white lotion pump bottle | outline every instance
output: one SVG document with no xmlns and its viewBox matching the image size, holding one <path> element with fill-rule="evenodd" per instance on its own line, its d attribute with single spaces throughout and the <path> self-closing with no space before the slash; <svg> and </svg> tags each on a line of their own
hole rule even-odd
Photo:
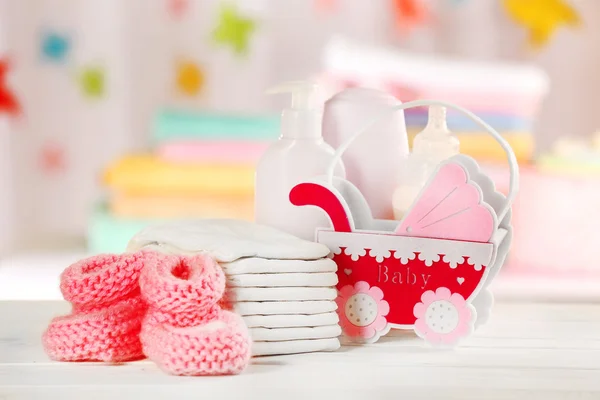
<svg viewBox="0 0 600 400">
<path fill-rule="evenodd" d="M 278 140 L 267 149 L 257 166 L 255 188 L 255 219 L 257 223 L 278 229 L 306 240 L 314 241 L 316 227 L 328 227 L 330 223 L 326 215 L 317 207 L 296 207 L 289 201 L 289 193 L 295 185 L 325 174 L 333 159 L 334 149 L 323 140 L 322 133 L 322 111 L 317 84 L 299 81 L 287 83 L 270 90 L 270 94 L 288 92 L 292 94 L 292 103 L 290 108 L 284 109 L 282 115 L 281 134 Z M 345 177 L 342 163 L 336 165 L 334 176 Z"/>
<path fill-rule="evenodd" d="M 416 135 L 413 142 L 412 151 L 405 160 L 400 176 L 400 183 L 394 192 L 393 199 L 394 219 L 401 220 L 439 163 L 459 153 L 459 141 L 447 127 L 446 118 L 446 108 L 441 106 L 429 106 L 428 121 L 426 127 Z"/>
</svg>

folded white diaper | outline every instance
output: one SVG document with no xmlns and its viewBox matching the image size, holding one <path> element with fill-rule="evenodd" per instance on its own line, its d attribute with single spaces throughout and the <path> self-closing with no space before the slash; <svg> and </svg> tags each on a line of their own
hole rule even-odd
<svg viewBox="0 0 600 400">
<path fill-rule="evenodd" d="M 224 298 L 227 302 L 231 303 L 243 301 L 304 301 L 323 300 L 334 300 L 337 296 L 337 292 L 336 288 L 306 287 L 297 288 L 291 287 L 259 288 L 242 288 L 234 287 L 232 288 L 227 288 Z"/>
<path fill-rule="evenodd" d="M 255 341 L 282 341 L 297 340 L 318 339 L 335 338 L 341 335 L 341 329 L 339 325 L 325 325 L 327 326 L 309 327 L 283 328 L 264 328 L 258 327 L 249 329 L 251 337 Z"/>
<path fill-rule="evenodd" d="M 306 260 L 315 260 L 327 257 L 330 252 L 328 248 L 324 245 L 304 240 L 270 227 L 259 225 L 248 221 L 229 219 L 204 219 L 194 220 L 176 221 L 147 227 L 135 235 L 129 242 L 127 251 L 134 252 L 151 245 L 153 250 L 176 254 L 192 254 L 202 252 L 208 253 L 219 262 L 230 262 L 246 257 L 257 257 L 269 259 Z"/>
<path fill-rule="evenodd" d="M 331 312 L 337 310 L 337 304 L 333 301 L 328 300 L 324 301 L 275 301 L 253 302 L 237 302 L 232 305 L 232 310 L 237 313 L 243 316 L 250 315 L 283 315 L 306 314 L 317 314 Z"/>
<path fill-rule="evenodd" d="M 336 273 L 331 272 L 329 273 L 284 273 L 262 274 L 248 274 L 227 276 L 227 286 L 230 287 L 333 287 L 338 283 L 338 279 Z"/>
<path fill-rule="evenodd" d="M 340 349 L 340 343 L 338 338 L 329 338 L 327 339 L 295 340 L 277 342 L 255 341 L 252 346 L 252 354 L 255 356 L 280 355 L 324 351 L 334 351 Z"/>
<path fill-rule="evenodd" d="M 323 258 L 315 260 L 286 260 L 268 259 L 256 257 L 243 258 L 229 263 L 219 263 L 227 275 L 251 274 L 260 273 L 314 273 L 337 272 L 337 266 L 333 260 L 328 258 Z"/>
<path fill-rule="evenodd" d="M 339 318 L 337 312 L 330 312 L 328 313 L 309 315 L 262 315 L 246 316 L 242 317 L 245 323 L 248 328 L 260 327 L 269 328 L 281 328 L 304 327 L 312 327 L 329 325 L 333 325 L 339 323 Z"/>
</svg>

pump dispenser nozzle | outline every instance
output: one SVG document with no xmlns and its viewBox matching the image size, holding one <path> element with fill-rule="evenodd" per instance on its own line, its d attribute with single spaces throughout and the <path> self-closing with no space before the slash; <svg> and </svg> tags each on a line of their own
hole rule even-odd
<svg viewBox="0 0 600 400">
<path fill-rule="evenodd" d="M 291 108 L 298 110 L 309 110 L 316 109 L 319 102 L 318 96 L 319 92 L 319 86 L 309 81 L 291 81 L 272 88 L 267 91 L 267 94 L 292 93 L 292 101 Z"/>
<path fill-rule="evenodd" d="M 429 158 L 436 159 L 435 163 L 459 153 L 459 141 L 448 128 L 446 120 L 446 108 L 442 106 L 429 106 L 428 121 L 424 129 L 416 135 L 413 145 L 413 153 L 420 155 L 425 155 Z"/>
<path fill-rule="evenodd" d="M 321 137 L 321 103 L 319 87 L 315 83 L 308 81 L 292 81 L 277 86 L 268 90 L 267 94 L 291 93 L 292 97 L 291 102 L 291 107 L 284 110 L 282 114 L 282 137 L 299 139 Z"/>
</svg>

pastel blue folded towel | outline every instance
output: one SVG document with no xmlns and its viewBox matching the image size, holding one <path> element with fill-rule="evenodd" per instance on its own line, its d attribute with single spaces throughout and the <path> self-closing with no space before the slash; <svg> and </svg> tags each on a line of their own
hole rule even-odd
<svg viewBox="0 0 600 400">
<path fill-rule="evenodd" d="M 89 218 L 87 237 L 87 249 L 90 254 L 111 253 L 120 253 L 125 251 L 131 238 L 140 231 L 150 225 L 167 221 L 158 219 L 154 220 L 150 219 L 147 220 L 134 218 L 119 218 L 112 215 L 109 211 L 105 203 L 101 202 L 95 206 Z"/>
<path fill-rule="evenodd" d="M 499 131 L 513 131 L 528 132 L 533 130 L 533 121 L 529 119 L 508 115 L 489 113 L 476 113 L 481 119 L 490 125 L 495 129 Z M 468 131 L 482 131 L 482 128 L 469 118 L 448 109 L 447 116 L 447 123 L 450 130 L 463 132 Z M 405 120 L 407 128 L 416 127 L 423 127 L 427 125 L 428 115 L 426 110 L 407 110 L 405 113 Z"/>
<path fill-rule="evenodd" d="M 157 114 L 155 121 L 152 138 L 155 143 L 169 141 L 208 140 L 273 141 L 279 137 L 280 129 L 280 119 L 279 115 L 259 116 L 242 116 L 221 114 L 206 112 L 195 112 L 171 110 L 165 110 Z"/>
</svg>

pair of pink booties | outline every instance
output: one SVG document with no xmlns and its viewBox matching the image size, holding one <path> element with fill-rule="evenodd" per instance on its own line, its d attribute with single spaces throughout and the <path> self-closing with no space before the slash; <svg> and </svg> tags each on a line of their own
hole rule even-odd
<svg viewBox="0 0 600 400">
<path fill-rule="evenodd" d="M 214 375 L 237 374 L 245 369 L 251 357 L 251 339 L 246 326 L 238 315 L 222 309 L 219 304 L 225 289 L 225 274 L 213 259 L 205 255 L 190 257 L 158 254 L 154 252 L 139 252 L 134 254 L 96 256 L 77 262 L 66 269 L 61 276 L 60 288 L 64 298 L 72 304 L 71 314 L 54 318 L 43 335 L 43 344 L 46 352 L 52 359 L 60 361 L 101 361 L 115 363 L 141 359 L 146 356 L 166 372 L 176 375 Z"/>
</svg>

